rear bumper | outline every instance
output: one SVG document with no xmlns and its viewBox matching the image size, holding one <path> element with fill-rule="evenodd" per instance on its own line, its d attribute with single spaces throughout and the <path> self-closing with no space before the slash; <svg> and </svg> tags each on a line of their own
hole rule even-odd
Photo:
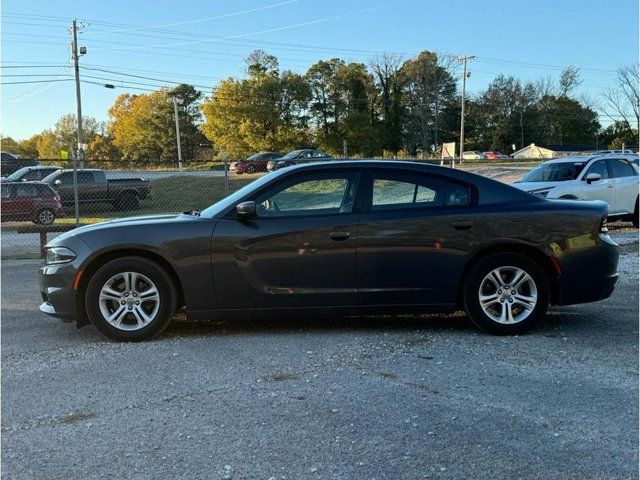
<svg viewBox="0 0 640 480">
<path fill-rule="evenodd" d="M 584 250 L 569 254 L 561 262 L 562 274 L 559 280 L 554 304 L 561 305 L 568 305 L 599 301 L 607 298 L 613 293 L 618 277 L 617 269 L 619 257 L 619 246 L 607 235 L 601 235 L 599 245 Z"/>
</svg>

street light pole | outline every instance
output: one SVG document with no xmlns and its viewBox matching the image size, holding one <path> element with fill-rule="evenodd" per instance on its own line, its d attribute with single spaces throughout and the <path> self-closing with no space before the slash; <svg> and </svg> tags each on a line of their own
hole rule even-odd
<svg viewBox="0 0 640 480">
<path fill-rule="evenodd" d="M 463 157 L 465 137 L 465 130 L 464 132 L 465 124 L 465 105 L 466 83 L 466 79 L 471 74 L 467 72 L 467 61 L 476 58 L 472 55 L 459 56 L 458 59 L 463 62 L 462 90 L 461 112 L 460 135 L 460 160 L 462 161 Z"/>
<path fill-rule="evenodd" d="M 183 105 L 183 99 L 173 96 L 168 99 L 173 103 L 174 107 L 175 123 L 177 144 L 178 164 L 180 171 L 182 168 L 182 159 L 181 148 L 180 129 L 179 122 L 178 105 Z"/>
</svg>

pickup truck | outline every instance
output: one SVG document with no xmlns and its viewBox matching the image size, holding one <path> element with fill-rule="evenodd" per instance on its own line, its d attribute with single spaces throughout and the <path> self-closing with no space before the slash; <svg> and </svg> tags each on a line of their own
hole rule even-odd
<svg viewBox="0 0 640 480">
<path fill-rule="evenodd" d="M 80 205 L 95 204 L 110 204 L 117 210 L 124 211 L 137 209 L 141 199 L 145 199 L 149 193 L 149 181 L 141 178 L 129 178 L 107 179 L 104 171 L 99 169 L 77 169 L 78 198 Z M 48 184 L 58 192 L 63 207 L 69 207 L 74 205 L 73 174 L 73 169 L 64 169 L 55 172 L 44 178 L 42 182 Z"/>
<path fill-rule="evenodd" d="M 0 152 L 1 169 L 1 173 L 2 177 L 8 176 L 23 167 L 32 166 L 36 166 L 40 163 L 36 160 L 28 159 L 21 159 L 16 155 L 6 152 Z"/>
</svg>

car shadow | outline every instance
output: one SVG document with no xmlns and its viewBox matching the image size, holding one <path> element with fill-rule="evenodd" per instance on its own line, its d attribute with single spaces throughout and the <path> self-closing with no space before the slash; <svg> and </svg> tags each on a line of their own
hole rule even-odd
<svg viewBox="0 0 640 480">
<path fill-rule="evenodd" d="M 285 318 L 217 319 L 192 321 L 186 320 L 184 314 L 178 314 L 159 338 L 232 335 L 249 333 L 326 332 L 367 332 L 432 331 L 454 330 L 461 331 L 479 331 L 463 313 L 455 313 L 443 315 L 395 315 L 373 316 L 338 316 L 324 317 L 320 316 Z"/>
</svg>

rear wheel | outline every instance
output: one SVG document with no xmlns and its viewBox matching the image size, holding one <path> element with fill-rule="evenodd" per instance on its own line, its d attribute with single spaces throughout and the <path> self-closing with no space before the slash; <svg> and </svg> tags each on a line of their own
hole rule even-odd
<svg viewBox="0 0 640 480">
<path fill-rule="evenodd" d="M 91 322 L 98 331 L 110 339 L 122 341 L 136 341 L 149 339 L 158 335 L 167 327 L 176 308 L 177 296 L 173 282 L 165 270 L 153 261 L 138 257 L 124 257 L 106 263 L 91 277 L 85 293 L 85 302 L 87 314 Z"/>
<path fill-rule="evenodd" d="M 252 174 L 255 173 L 255 166 L 253 165 L 249 165 L 248 167 L 247 165 L 246 171 L 248 174 Z"/>
<path fill-rule="evenodd" d="M 34 218 L 34 223 L 44 225 L 50 225 L 54 223 L 55 219 L 55 212 L 48 208 L 43 208 L 37 212 L 35 219 Z"/>
<path fill-rule="evenodd" d="M 549 301 L 549 287 L 548 280 L 543 270 L 531 258 L 515 253 L 504 253 L 489 256 L 479 261 L 468 274 L 464 287 L 464 307 L 471 320 L 479 327 L 493 334 L 508 335 L 523 333 L 536 325 L 545 315 Z"/>
</svg>

